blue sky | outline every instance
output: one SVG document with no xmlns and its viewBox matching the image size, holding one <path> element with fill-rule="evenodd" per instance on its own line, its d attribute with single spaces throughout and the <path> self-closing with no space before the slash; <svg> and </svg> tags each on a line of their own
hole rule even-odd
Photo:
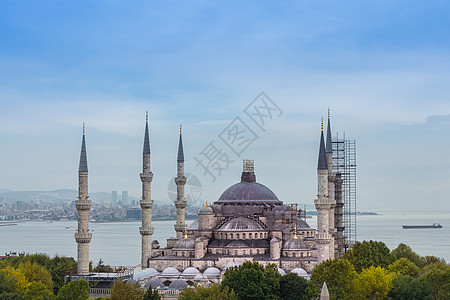
<svg viewBox="0 0 450 300">
<path fill-rule="evenodd" d="M 357 141 L 358 161 L 358 208 L 375 210 L 406 207 L 415 209 L 450 208 L 447 192 L 450 181 L 450 161 L 446 152 L 450 145 L 450 35 L 450 4 L 446 1 L 244 1 L 178 1 L 169 2 L 127 1 L 0 1 L 0 140 L 0 188 L 16 190 L 46 190 L 76 187 L 82 123 L 86 121 L 90 191 L 128 190 L 134 196 L 140 196 L 140 173 L 145 111 L 149 110 L 152 149 L 153 199 L 167 199 L 167 185 L 175 174 L 179 124 L 183 122 L 186 164 L 186 171 L 195 174 L 202 182 L 204 200 L 215 201 L 225 188 L 239 180 L 242 158 L 255 159 L 257 180 L 268 186 L 285 202 L 313 203 L 316 193 L 316 169 L 321 117 L 331 108 L 333 129 Z M 236 116 L 254 127 L 243 110 L 263 90 L 284 113 L 270 122 L 265 131 L 252 127 L 259 138 L 237 157 L 217 137 Z M 214 183 L 196 165 L 194 159 L 213 140 L 235 161 Z"/>
</svg>

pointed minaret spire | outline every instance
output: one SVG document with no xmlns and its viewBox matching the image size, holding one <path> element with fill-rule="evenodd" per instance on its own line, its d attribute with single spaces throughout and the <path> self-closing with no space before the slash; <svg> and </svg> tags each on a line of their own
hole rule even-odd
<svg viewBox="0 0 450 300">
<path fill-rule="evenodd" d="M 77 261 L 77 275 L 89 275 L 89 246 L 92 236 L 89 230 L 89 225 L 88 221 L 89 217 L 89 210 L 91 206 L 91 200 L 88 199 L 88 172 L 85 139 L 85 126 L 83 122 L 83 132 L 82 143 L 78 176 L 79 180 L 78 187 L 78 198 L 75 203 L 78 215 L 78 228 L 75 234 L 75 239 L 77 243 L 78 252 Z"/>
<path fill-rule="evenodd" d="M 142 181 L 142 197 L 140 201 L 140 205 L 142 209 L 142 225 L 139 229 L 140 233 L 142 237 L 141 246 L 141 265 L 142 269 L 149 268 L 149 260 L 152 256 L 152 248 L 151 244 L 153 231 L 154 229 L 151 225 L 151 220 L 153 201 L 151 198 L 151 185 L 153 174 L 151 171 L 150 160 L 150 148 L 148 126 L 148 111 L 146 114 L 146 123 L 144 139 L 143 154 L 143 169 L 141 174 L 140 172 L 141 183 Z"/>
<path fill-rule="evenodd" d="M 330 110 L 328 107 L 328 119 L 327 130 L 326 147 L 326 154 L 328 155 L 332 155 L 333 150 L 332 149 L 332 142 L 331 133 L 330 116 Z"/>
<path fill-rule="evenodd" d="M 180 134 L 178 151 L 177 164 L 177 177 L 175 177 L 175 181 L 177 188 L 177 198 L 175 202 L 175 206 L 177 211 L 177 219 L 174 228 L 176 232 L 176 237 L 179 239 L 183 238 L 183 231 L 185 227 L 185 210 L 187 203 L 185 199 L 185 186 L 187 178 L 184 175 L 184 156 L 182 140 L 182 129 L 180 124 Z"/>
<path fill-rule="evenodd" d="M 83 121 L 83 129 L 82 144 L 80 156 L 79 168 L 79 172 L 88 172 L 87 159 L 86 149 L 85 140 L 85 124 Z"/>
<path fill-rule="evenodd" d="M 182 127 L 180 124 L 180 133 L 179 142 L 178 151 L 177 162 L 179 163 L 184 162 L 184 153 L 183 149 L 182 134 Z"/>
<path fill-rule="evenodd" d="M 146 112 L 146 124 L 144 138 L 143 154 L 150 154 L 150 145 L 149 138 L 148 121 L 148 112 Z"/>
<path fill-rule="evenodd" d="M 328 168 L 326 156 L 325 143 L 324 144 L 323 125 L 323 119 L 322 117 L 321 128 L 321 134 L 319 151 L 318 166 L 318 170 L 327 170 Z"/>
</svg>

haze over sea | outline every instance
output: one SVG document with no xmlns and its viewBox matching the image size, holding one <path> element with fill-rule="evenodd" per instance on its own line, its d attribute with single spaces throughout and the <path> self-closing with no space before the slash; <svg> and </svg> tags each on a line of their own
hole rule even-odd
<svg viewBox="0 0 450 300">
<path fill-rule="evenodd" d="M 393 210 L 386 210 L 377 215 L 367 215 L 357 216 L 357 234 L 358 240 L 370 240 L 383 241 L 392 250 L 400 243 L 404 243 L 410 246 L 420 255 L 432 255 L 444 258 L 448 262 L 450 262 L 450 211 L 427 211 L 411 210 L 407 211 Z M 67 222 L 28 222 L 20 223 L 16 226 L 0 226 L 0 254 L 12 251 L 31 253 L 46 253 L 51 256 L 57 255 L 73 257 L 76 259 L 77 248 L 74 238 L 74 234 L 78 224 L 74 221 Z M 97 264 L 100 258 L 107 264 L 118 266 L 122 265 L 129 266 L 138 265 L 140 261 L 141 237 L 138 229 L 141 222 L 124 222 L 120 223 L 90 223 L 90 227 L 93 231 L 93 237 L 90 246 L 90 260 Z M 165 246 L 165 239 L 174 236 L 174 221 L 155 221 L 151 223 L 154 228 L 153 239 L 159 240 L 161 246 Z M 433 223 L 439 223 L 444 227 L 440 229 L 426 229 L 404 230 L 401 225 L 429 225 Z M 316 217 L 307 220 L 311 227 L 316 228 Z"/>
</svg>

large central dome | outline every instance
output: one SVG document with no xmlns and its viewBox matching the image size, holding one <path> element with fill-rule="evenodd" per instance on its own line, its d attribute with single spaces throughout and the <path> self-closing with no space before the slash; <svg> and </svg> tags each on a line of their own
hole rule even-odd
<svg viewBox="0 0 450 300">
<path fill-rule="evenodd" d="M 277 197 L 269 188 L 262 184 L 256 182 L 256 177 L 252 169 L 251 171 L 244 169 L 244 173 L 242 171 L 241 182 L 237 183 L 233 185 L 223 192 L 218 201 L 216 201 L 217 204 L 226 203 L 243 203 L 247 202 L 256 203 L 265 203 L 280 204 L 282 203 Z"/>
</svg>

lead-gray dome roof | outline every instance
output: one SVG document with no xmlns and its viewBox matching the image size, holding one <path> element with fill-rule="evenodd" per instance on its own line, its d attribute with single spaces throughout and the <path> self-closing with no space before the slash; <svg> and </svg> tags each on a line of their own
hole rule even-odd
<svg viewBox="0 0 450 300">
<path fill-rule="evenodd" d="M 218 268 L 212 267 L 210 267 L 206 269 L 203 274 L 208 277 L 220 277 L 221 273 L 221 272 Z"/>
<path fill-rule="evenodd" d="M 189 285 L 186 281 L 178 279 L 176 280 L 175 280 L 169 285 L 169 289 L 175 289 L 179 290 L 183 289 Z"/>
<path fill-rule="evenodd" d="M 162 272 L 161 275 L 162 277 L 173 276 L 179 276 L 180 274 L 180 273 L 176 268 L 172 267 L 167 267 L 169 268 L 165 268 Z"/>
<path fill-rule="evenodd" d="M 145 283 L 144 287 L 147 291 L 151 286 L 152 289 L 161 288 L 165 287 L 165 286 L 160 280 L 156 279 L 152 279 Z"/>
<path fill-rule="evenodd" d="M 180 239 L 174 244 L 173 249 L 174 250 L 191 250 L 195 249 L 195 241 L 189 238 L 183 238 L 181 239 Z"/>
<path fill-rule="evenodd" d="M 244 217 L 236 217 L 238 218 L 233 218 L 225 222 L 217 231 L 261 231 L 265 230 L 257 221 Z"/>
<path fill-rule="evenodd" d="M 240 182 L 233 185 L 223 192 L 219 199 L 216 203 L 237 202 L 249 202 L 247 201 L 256 202 L 281 202 L 273 192 L 267 187 L 259 183 L 255 182 Z"/>
<path fill-rule="evenodd" d="M 294 238 L 292 239 L 288 239 L 290 240 L 286 241 L 282 249 L 285 250 L 309 250 L 310 248 L 302 239 L 298 238 Z"/>
</svg>

